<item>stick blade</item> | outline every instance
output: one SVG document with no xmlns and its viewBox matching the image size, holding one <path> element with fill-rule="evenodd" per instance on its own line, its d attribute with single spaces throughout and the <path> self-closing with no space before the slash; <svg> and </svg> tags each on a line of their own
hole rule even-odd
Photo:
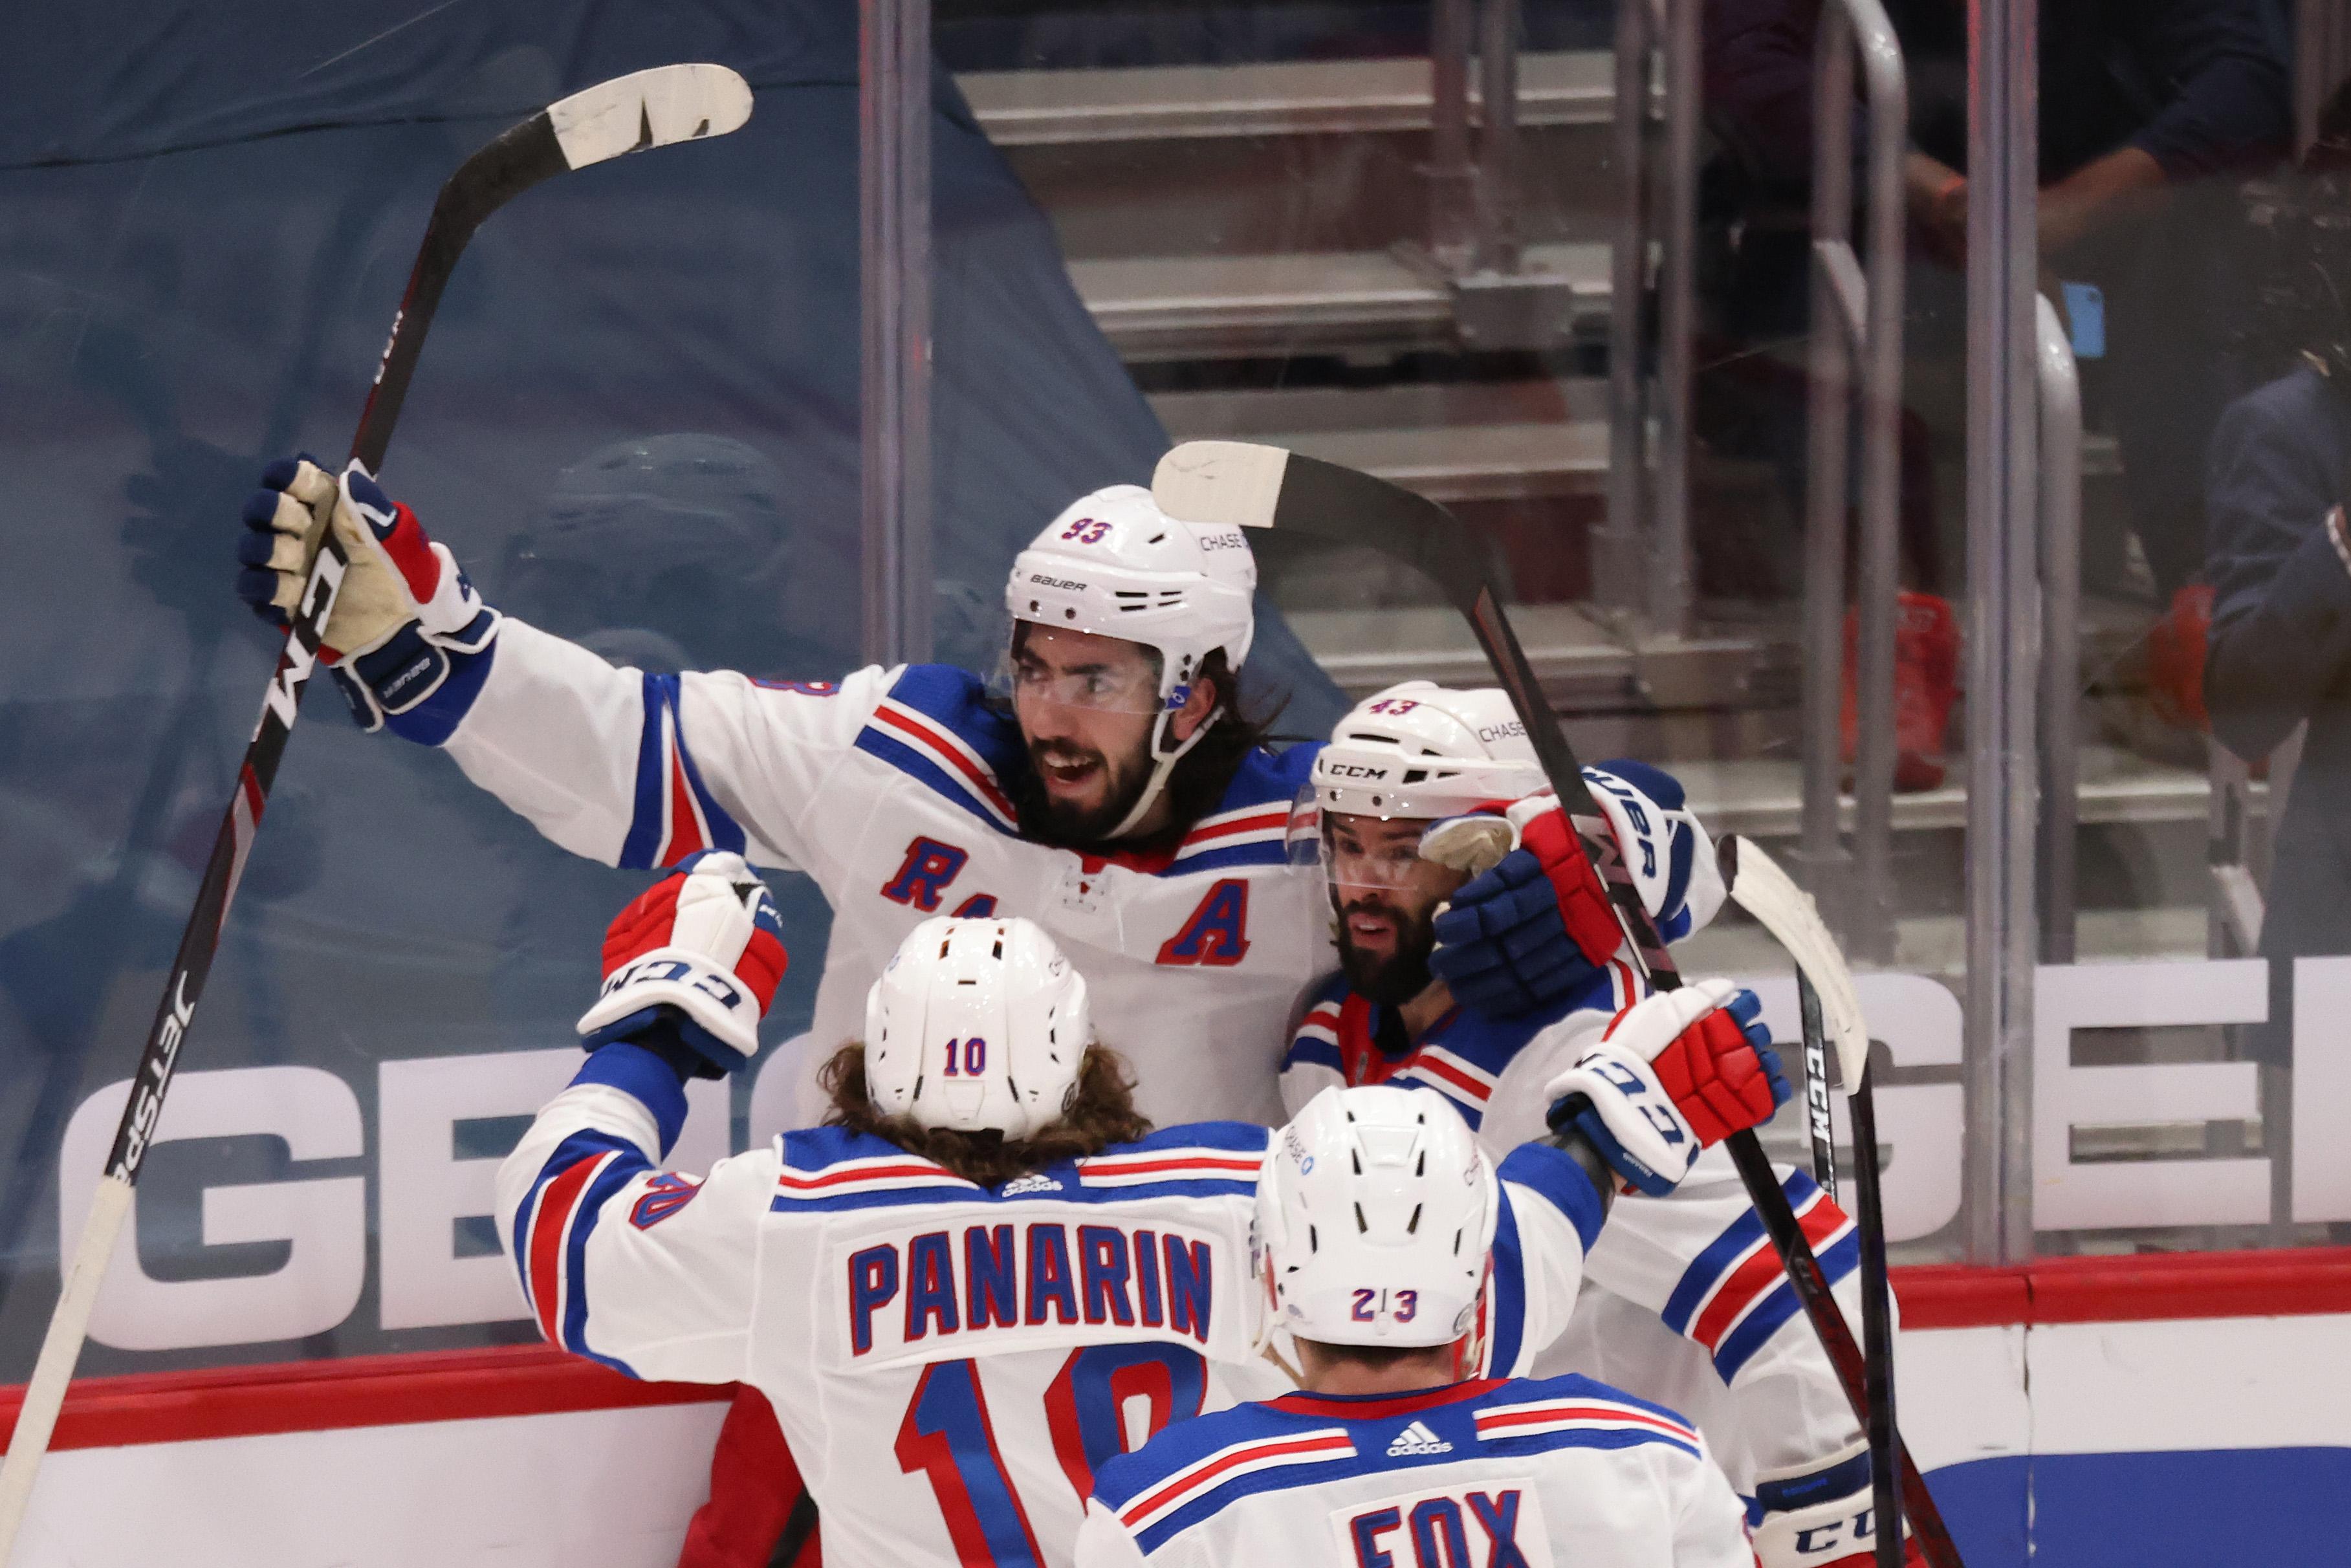
<svg viewBox="0 0 2351 1568">
<path fill-rule="evenodd" d="M 1819 997 L 1827 1038 L 1838 1058 L 1840 1086 L 1849 1095 L 1861 1086 L 1866 1071 L 1869 1036 L 1850 970 L 1812 898 L 1753 840 L 1739 839 L 1729 894 L 1789 952 Z"/>
<path fill-rule="evenodd" d="M 689 63 L 653 68 L 609 79 L 555 102 L 545 111 L 569 166 L 575 170 L 648 148 L 727 134 L 746 123 L 752 110 L 752 91 L 739 73 L 716 63 Z"/>
<path fill-rule="evenodd" d="M 1259 528 L 1273 528 L 1283 480 L 1291 455 L 1280 447 L 1229 441 L 1202 440 L 1180 444 L 1163 456 L 1155 468 L 1152 486 L 1155 501 L 1170 516 L 1187 522 Z"/>
</svg>

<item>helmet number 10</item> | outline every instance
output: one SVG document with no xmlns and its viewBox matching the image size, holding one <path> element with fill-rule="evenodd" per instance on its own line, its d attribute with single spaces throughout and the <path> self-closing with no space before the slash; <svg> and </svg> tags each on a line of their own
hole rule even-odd
<svg viewBox="0 0 2351 1568">
<path fill-rule="evenodd" d="M 950 1040 L 946 1049 L 946 1065 L 944 1076 L 978 1076 L 984 1074 L 987 1049 L 985 1038 L 972 1037 L 967 1040 Z"/>
<path fill-rule="evenodd" d="M 1417 1291 L 1413 1290 L 1386 1291 L 1365 1288 L 1354 1290 L 1352 1314 L 1353 1322 L 1373 1322 L 1383 1312 L 1391 1314 L 1395 1322 L 1411 1322 L 1417 1313 Z"/>
</svg>

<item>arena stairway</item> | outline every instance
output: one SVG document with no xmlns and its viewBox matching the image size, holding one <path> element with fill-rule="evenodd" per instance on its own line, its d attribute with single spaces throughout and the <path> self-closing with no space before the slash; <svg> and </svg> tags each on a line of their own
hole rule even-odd
<svg viewBox="0 0 2351 1568">
<path fill-rule="evenodd" d="M 1525 55 L 1520 110 L 1527 184 L 1517 216 L 1529 266 L 1563 283 L 1570 348 L 1534 355 L 1480 355 L 1462 340 L 1448 287 L 1416 252 L 1427 224 L 1428 68 L 1417 57 L 964 73 L 957 79 L 982 124 L 1052 217 L 1079 293 L 1144 386 L 1173 439 L 1220 436 L 1265 441 L 1380 474 L 1454 507 L 1509 540 L 1507 567 L 1525 601 L 1515 618 L 1546 691 L 1590 756 L 1631 752 L 1667 760 L 1687 777 L 1696 803 L 1722 828 L 1787 843 L 1800 810 L 1794 682 L 1802 659 L 1792 607 L 1702 599 L 1691 635 L 1666 635 L 1590 602 L 1587 540 L 1603 516 L 1608 457 L 1605 339 L 1610 300 L 1614 63 L 1604 50 Z M 2201 854 L 2209 785 L 2191 759 L 2155 760 L 2107 741 L 2085 716 L 2081 772 L 2081 951 L 2086 957 L 2203 951 Z M 1266 562 L 1269 586 L 1328 671 L 1356 695 L 1412 675 L 1473 682 L 1485 668 L 1464 627 L 1409 573 L 1367 553 Z M 1957 907 L 1965 799 L 1956 774 L 1943 788 L 1896 800 L 1900 957 L 1906 966 L 1956 976 L 1961 936 Z M 2095 599 L 2084 606 L 2085 702 L 2129 702 L 2147 610 Z M 1758 513 L 1779 503 L 1769 465 L 1699 452 L 1693 460 L 1693 504 L 1701 518 Z M 2110 440 L 2087 438 L 2084 470 L 2095 486 L 2119 472 Z"/>
</svg>

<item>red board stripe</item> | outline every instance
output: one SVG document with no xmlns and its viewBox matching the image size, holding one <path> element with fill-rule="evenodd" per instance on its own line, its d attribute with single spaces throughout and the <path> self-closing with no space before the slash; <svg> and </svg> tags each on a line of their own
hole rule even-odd
<svg viewBox="0 0 2351 1568">
<path fill-rule="evenodd" d="M 718 1401 L 731 1396 L 731 1387 L 643 1383 L 549 1345 L 533 1344 L 78 1380 L 70 1388 L 51 1447 L 57 1449 L 78 1449 L 348 1428 Z M 0 1437 L 12 1431 L 24 1389 L 0 1387 Z"/>
</svg>

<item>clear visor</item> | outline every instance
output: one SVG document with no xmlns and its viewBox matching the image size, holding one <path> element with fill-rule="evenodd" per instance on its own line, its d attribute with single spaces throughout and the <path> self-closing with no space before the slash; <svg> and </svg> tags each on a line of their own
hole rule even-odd
<svg viewBox="0 0 2351 1568">
<path fill-rule="evenodd" d="M 1285 839 L 1288 862 L 1296 867 L 1321 867 L 1327 883 L 1344 903 L 1350 892 L 1407 889 L 1443 873 L 1443 868 L 1421 858 L 1417 850 L 1423 821 L 1353 816 L 1323 809 L 1316 785 L 1302 787 L 1293 800 Z"/>
<path fill-rule="evenodd" d="M 1159 695 L 1157 676 L 1146 662 L 1054 668 L 1039 662 L 1012 659 L 1008 655 L 998 679 L 1016 705 L 1043 704 L 1065 708 L 1150 716 L 1182 700 L 1181 693 L 1165 705 Z"/>
</svg>

